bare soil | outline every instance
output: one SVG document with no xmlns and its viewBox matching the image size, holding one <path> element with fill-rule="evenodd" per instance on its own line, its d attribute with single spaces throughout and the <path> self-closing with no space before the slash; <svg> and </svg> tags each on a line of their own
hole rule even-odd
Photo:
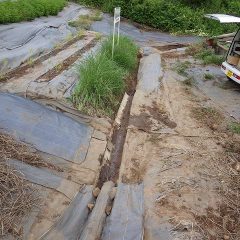
<svg viewBox="0 0 240 240">
<path fill-rule="evenodd" d="M 240 239 L 240 217 L 239 213 L 240 207 L 239 201 L 240 179 L 240 157 L 239 153 L 240 137 L 230 132 L 227 127 L 231 117 L 219 106 L 197 88 L 184 85 L 181 76 L 171 70 L 168 64 L 168 58 L 165 56 L 165 72 L 159 95 L 149 95 L 148 99 L 152 99 L 151 105 L 141 106 L 141 113 L 137 116 L 130 116 L 130 127 L 127 134 L 124 153 L 125 162 L 121 174 L 122 181 L 128 183 L 135 183 L 144 182 L 145 190 L 145 240 L 156 239 L 208 239 L 213 240 L 228 239 L 235 240 Z"/>
</svg>

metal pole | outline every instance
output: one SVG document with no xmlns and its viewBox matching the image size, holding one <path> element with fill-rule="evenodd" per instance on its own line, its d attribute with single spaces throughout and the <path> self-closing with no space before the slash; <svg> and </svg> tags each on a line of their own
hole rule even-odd
<svg viewBox="0 0 240 240">
<path fill-rule="evenodd" d="M 118 40 L 117 44 L 119 44 L 120 30 L 120 20 L 119 18 L 118 27 Z"/>
</svg>

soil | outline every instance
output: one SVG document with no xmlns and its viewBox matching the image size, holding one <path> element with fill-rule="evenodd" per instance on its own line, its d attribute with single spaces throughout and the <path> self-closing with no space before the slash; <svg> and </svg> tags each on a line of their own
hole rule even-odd
<svg viewBox="0 0 240 240">
<path fill-rule="evenodd" d="M 140 106 L 141 111 L 139 115 L 130 116 L 130 127 L 127 134 L 123 155 L 124 161 L 121 168 L 120 177 L 122 182 L 130 184 L 144 182 L 145 206 L 145 240 L 156 239 L 208 239 L 212 240 L 229 239 L 235 240 L 239 239 L 240 228 L 239 219 L 239 181 L 240 177 L 239 166 L 240 161 L 239 148 L 240 139 L 238 135 L 229 132 L 227 126 L 231 118 L 225 111 L 196 87 L 183 85 L 182 77 L 170 69 L 168 61 L 172 61 L 172 58 L 165 57 L 165 72 L 159 94 L 147 96 L 152 100 L 150 105 L 144 105 Z M 154 132 L 153 128 L 156 124 L 161 126 Z"/>
</svg>

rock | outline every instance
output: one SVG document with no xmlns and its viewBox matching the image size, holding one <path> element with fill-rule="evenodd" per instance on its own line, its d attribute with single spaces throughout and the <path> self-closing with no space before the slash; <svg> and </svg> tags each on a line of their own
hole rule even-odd
<svg viewBox="0 0 240 240">
<path fill-rule="evenodd" d="M 97 198 L 101 190 L 97 187 L 93 190 L 93 195 L 96 199 Z"/>
<path fill-rule="evenodd" d="M 110 215 L 112 208 L 112 206 L 108 205 L 105 210 L 105 211 L 108 217 Z"/>
<path fill-rule="evenodd" d="M 89 210 L 92 211 L 92 209 L 93 209 L 95 205 L 91 203 L 87 205 Z"/>
<path fill-rule="evenodd" d="M 231 238 L 229 236 L 225 235 L 224 236 L 224 240 L 229 240 Z"/>
<path fill-rule="evenodd" d="M 116 187 L 112 188 L 112 189 L 110 193 L 110 199 L 113 200 L 115 198 L 117 190 L 117 187 Z"/>
</svg>

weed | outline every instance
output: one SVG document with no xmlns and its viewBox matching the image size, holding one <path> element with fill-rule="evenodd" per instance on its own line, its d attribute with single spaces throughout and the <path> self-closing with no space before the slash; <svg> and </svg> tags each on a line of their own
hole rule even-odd
<svg viewBox="0 0 240 240">
<path fill-rule="evenodd" d="M 83 38 L 81 37 L 85 36 L 85 30 L 81 29 L 82 30 L 79 30 L 77 35 L 78 37 L 79 38 Z"/>
<path fill-rule="evenodd" d="M 138 48 L 136 46 L 130 39 L 121 36 L 120 39 L 119 45 L 124 46 L 126 45 L 126 48 L 117 48 L 116 54 L 116 58 L 112 59 L 110 43 L 112 39 L 111 37 L 104 41 L 101 51 L 95 56 L 91 56 L 84 61 L 79 67 L 79 71 L 80 81 L 78 82 L 71 99 L 76 106 L 81 110 L 91 115 L 97 114 L 102 115 L 112 116 L 114 112 L 117 108 L 125 88 L 125 83 L 124 78 L 136 66 L 137 58 L 137 52 Z"/>
<path fill-rule="evenodd" d="M 31 67 L 33 66 L 34 62 L 33 58 L 31 56 L 27 61 L 27 65 Z"/>
<path fill-rule="evenodd" d="M 61 71 L 62 67 L 63 69 L 63 63 L 60 63 L 55 66 L 55 70 L 58 72 Z"/>
<path fill-rule="evenodd" d="M 186 85 L 189 86 L 193 86 L 194 85 L 194 81 L 193 77 L 189 77 L 187 78 L 182 82 Z"/>
<path fill-rule="evenodd" d="M 177 72 L 179 74 L 185 76 L 189 75 L 188 74 L 186 71 L 189 67 L 191 63 L 189 61 L 181 62 L 178 61 L 174 68 Z"/>
<path fill-rule="evenodd" d="M 206 81 L 214 79 L 214 76 L 213 75 L 209 73 L 205 73 L 204 76 L 204 78 Z"/>
<path fill-rule="evenodd" d="M 98 32 L 95 33 L 95 38 L 96 40 L 100 40 L 102 38 L 102 34 Z"/>
<path fill-rule="evenodd" d="M 132 40 L 124 36 L 120 36 L 118 45 L 117 43 L 114 49 L 114 53 L 113 60 L 121 67 L 127 70 L 127 71 L 131 71 L 136 67 L 137 63 L 137 56 L 138 48 Z M 110 58 L 112 58 L 112 37 L 110 37 L 103 43 L 102 47 L 102 51 L 106 53 L 106 55 Z"/>
<path fill-rule="evenodd" d="M 93 21 L 100 21 L 102 18 L 101 12 L 97 10 L 96 11 L 92 13 L 89 15 L 80 15 L 78 19 L 77 20 L 68 22 L 69 26 L 77 28 L 86 29 L 84 30 L 89 30 L 91 25 Z"/>
<path fill-rule="evenodd" d="M 70 33 L 66 35 L 68 36 L 65 37 L 65 41 L 67 42 L 72 40 L 73 39 L 73 35 L 74 34 Z"/>
<path fill-rule="evenodd" d="M 233 132 L 233 133 L 240 134 L 240 123 L 238 122 L 233 122 L 229 124 L 229 130 Z"/>
<path fill-rule="evenodd" d="M 221 65 L 222 61 L 223 63 L 224 57 L 220 55 L 216 55 L 214 52 L 214 50 L 210 49 L 203 49 L 202 51 L 197 54 L 196 53 L 196 58 L 202 60 L 204 65 L 210 64 Z"/>
<path fill-rule="evenodd" d="M 92 112 L 103 112 L 107 114 L 107 115 L 111 115 L 113 110 L 116 110 L 120 97 L 124 90 L 125 85 L 123 79 L 126 74 L 126 72 L 121 68 L 104 53 L 100 53 L 96 56 L 91 56 L 81 65 L 79 67 L 80 80 L 77 85 L 74 91 L 72 98 L 73 102 L 77 105 L 80 110 L 87 111 L 87 113 Z"/>
<path fill-rule="evenodd" d="M 197 42 L 199 43 L 194 43 L 190 45 L 187 47 L 185 53 L 186 51 L 186 54 L 193 56 L 196 54 L 200 53 L 204 48 L 204 43 L 202 42 Z"/>
</svg>

